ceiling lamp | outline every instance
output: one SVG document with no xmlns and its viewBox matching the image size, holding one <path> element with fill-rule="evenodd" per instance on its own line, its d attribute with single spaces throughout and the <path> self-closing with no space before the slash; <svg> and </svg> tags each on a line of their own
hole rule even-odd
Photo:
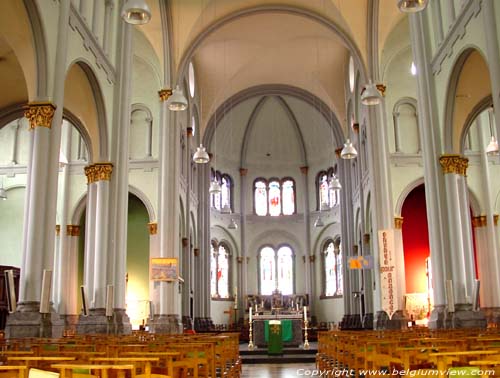
<svg viewBox="0 0 500 378">
<path fill-rule="evenodd" d="M 397 0 L 397 5 L 400 11 L 406 13 L 415 13 L 421 11 L 425 9 L 428 3 L 428 0 Z"/>
<path fill-rule="evenodd" d="M 182 91 L 178 85 L 177 85 L 169 99 L 167 101 L 168 109 L 172 111 L 182 111 L 187 109 L 188 102 Z"/>
<path fill-rule="evenodd" d="M 236 223 L 232 217 L 228 226 L 228 229 L 233 229 L 233 230 L 238 228 L 238 227 Z"/>
<path fill-rule="evenodd" d="M 320 214 L 314 223 L 314 227 L 320 228 L 318 227 L 324 227 L 324 222 L 323 222 L 321 217 Z"/>
<path fill-rule="evenodd" d="M 217 180 L 214 177 L 214 179 L 211 183 L 209 190 L 209 193 L 212 194 L 217 194 L 221 193 L 221 187 Z"/>
<path fill-rule="evenodd" d="M 202 144 L 200 144 L 193 156 L 193 161 L 196 163 L 201 164 L 208 163 L 210 159 L 210 158 L 208 154 Z"/>
<path fill-rule="evenodd" d="M 358 153 L 352 144 L 349 139 L 347 139 L 343 149 L 342 148 L 341 155 L 340 155 L 342 159 L 352 159 L 356 158 Z"/>
<path fill-rule="evenodd" d="M 332 190 L 341 190 L 342 188 L 342 187 L 338 178 L 334 175 L 331 179 L 329 183 L 329 189 Z"/>
<path fill-rule="evenodd" d="M 361 100 L 362 104 L 370 106 L 380 104 L 381 100 L 381 95 L 375 84 L 370 80 L 368 84 L 365 87 L 361 94 Z"/>
<path fill-rule="evenodd" d="M 122 9 L 121 16 L 125 22 L 135 25 L 142 25 L 148 23 L 151 19 L 151 11 L 145 0 L 127 0 Z"/>
<path fill-rule="evenodd" d="M 493 137 L 492 135 L 491 140 L 487 147 L 485 151 L 487 155 L 493 156 L 495 155 L 499 155 L 499 145 L 494 135 Z"/>
</svg>

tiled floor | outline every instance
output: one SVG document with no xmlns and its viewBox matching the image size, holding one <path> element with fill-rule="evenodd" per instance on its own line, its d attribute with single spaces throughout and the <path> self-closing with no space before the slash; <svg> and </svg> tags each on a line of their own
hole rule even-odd
<svg viewBox="0 0 500 378">
<path fill-rule="evenodd" d="M 310 377 L 312 372 L 315 368 L 314 362 L 309 364 L 251 364 L 243 365 L 242 375 L 241 378 L 285 378 Z"/>
</svg>

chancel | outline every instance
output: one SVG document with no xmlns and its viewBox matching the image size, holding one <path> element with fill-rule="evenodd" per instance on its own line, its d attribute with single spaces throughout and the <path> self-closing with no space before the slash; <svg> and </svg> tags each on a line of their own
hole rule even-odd
<svg viewBox="0 0 500 378">
<path fill-rule="evenodd" d="M 163 376 L 240 376 L 239 353 L 250 362 L 273 361 L 273 354 L 296 355 L 330 370 L 343 364 L 356 369 L 380 363 L 418 366 L 421 359 L 431 360 L 436 368 L 449 361 L 443 353 L 465 351 L 488 342 L 478 338 L 500 329 L 500 157 L 497 143 L 500 131 L 500 1 L 489 0 L 0 0 L 0 266 L 0 308 L 1 352 L 23 339 L 24 350 L 43 351 L 36 341 L 65 344 L 64 335 L 81 343 L 81 353 L 104 352 L 106 357 L 86 354 L 84 358 L 125 358 L 136 343 L 151 353 L 180 353 L 152 356 L 121 373 L 134 375 L 158 368 Z M 23 367 L 11 370 L 20 376 L 32 367 L 64 374 L 68 368 L 24 357 Z M 425 338 L 439 334 L 456 341 L 427 354 Z M 474 360 L 470 358 L 449 357 L 484 367 L 485 354 Z M 88 350 L 98 334 L 107 346 Z M 267 357 L 271 327 L 280 345 L 273 345 Z M 414 351 L 398 351 L 397 339 L 405 341 Z M 377 331 L 392 341 L 385 345 L 377 345 Z M 2 368 L 11 356 L 2 355 Z M 353 353 L 331 353 L 332 348 Z"/>
</svg>

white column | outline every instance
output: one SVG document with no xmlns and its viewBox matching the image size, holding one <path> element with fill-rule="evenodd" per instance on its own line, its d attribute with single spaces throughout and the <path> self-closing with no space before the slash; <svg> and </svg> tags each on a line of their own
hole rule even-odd
<svg viewBox="0 0 500 378">
<path fill-rule="evenodd" d="M 399 127 L 399 119 L 400 113 L 398 112 L 393 112 L 393 119 L 395 146 L 395 152 L 397 153 L 401 152 L 400 147 Z"/>
<path fill-rule="evenodd" d="M 92 15 L 92 32 L 101 46 L 103 45 L 103 34 L 101 30 L 104 25 L 104 16 L 103 11 L 105 6 L 102 2 L 102 0 L 94 0 L 93 4 Z"/>
<path fill-rule="evenodd" d="M 159 226 L 160 252 L 161 257 L 179 258 L 179 223 L 178 219 L 179 209 L 179 187 L 180 183 L 179 178 L 179 151 L 180 129 L 179 125 L 175 120 L 175 113 L 168 110 L 166 101 L 162 97 L 160 118 L 161 139 L 160 164 L 160 183 Z M 180 298 L 177 288 L 178 282 L 160 282 L 160 306 L 159 311 L 160 315 L 180 315 Z"/>
<path fill-rule="evenodd" d="M 159 257 L 159 243 L 157 229 L 158 231 L 158 224 L 155 222 L 148 223 L 148 228 L 150 237 L 149 242 L 150 249 L 149 250 L 149 259 L 153 257 Z M 156 312 L 156 303 L 158 303 L 158 298 L 155 294 L 155 289 L 154 291 L 155 282 L 151 280 L 149 286 L 150 300 L 153 305 L 149 307 L 153 309 L 153 316 Z"/>
<path fill-rule="evenodd" d="M 487 223 L 486 216 L 477 216 L 472 219 L 472 223 L 474 228 L 477 253 L 477 258 L 478 276 L 480 280 L 480 303 L 482 308 L 489 308 L 494 307 L 493 304 L 497 299 L 499 292 L 499 288 L 496 284 L 496 279 L 493 267 L 489 258 L 489 249 L 488 230 L 486 226 Z"/>
<path fill-rule="evenodd" d="M 106 55 L 109 55 L 109 53 L 111 42 L 111 29 L 113 2 L 112 0 L 105 0 L 105 13 L 104 17 L 103 36 L 103 49 Z"/>
<path fill-rule="evenodd" d="M 441 11 L 441 7 L 440 0 L 436 0 L 438 1 L 431 1 L 430 4 L 432 8 L 432 21 L 434 33 L 435 44 L 436 46 L 440 44 L 444 37 L 443 28 L 443 21 Z"/>
<path fill-rule="evenodd" d="M 153 123 L 153 119 L 151 118 L 146 118 L 145 122 L 148 122 L 146 138 L 146 158 L 151 158 L 152 156 L 152 143 Z M 189 148 L 185 149 L 187 150 L 188 157 L 190 156 L 190 150 Z M 188 170 L 189 170 L 189 168 L 190 164 L 188 163 Z M 190 184 L 188 181 L 188 185 L 190 188 Z M 188 159 L 188 162 L 191 161 Z"/>
<path fill-rule="evenodd" d="M 444 185 L 443 178 L 437 159 L 441 152 L 441 146 L 439 121 L 434 79 L 430 63 L 432 59 L 430 36 L 428 30 L 427 20 L 424 13 L 420 12 L 409 16 L 413 57 L 419 73 L 416 77 L 418 93 L 418 120 L 424 169 L 426 204 L 433 283 L 434 307 L 441 309 L 445 304 L 445 284 L 447 266 L 444 252 L 448 247 L 448 232 L 446 228 L 446 212 L 444 208 Z M 431 322 L 436 321 L 432 326 L 441 326 L 438 320 L 431 318 Z"/>
<path fill-rule="evenodd" d="M 19 133 L 19 129 L 22 124 L 22 119 L 19 119 L 13 129 L 13 139 L 12 146 L 11 163 L 15 165 L 17 163 L 18 141 Z"/>
<path fill-rule="evenodd" d="M 78 242 L 80 235 L 80 226 L 76 225 L 73 225 L 69 244 L 67 260 L 68 264 L 67 271 L 67 278 L 64 284 L 67 286 L 67 292 L 70 294 L 65 298 L 66 314 L 71 315 L 75 315 L 79 314 L 80 310 L 77 305 L 78 301 L 79 288 L 78 285 Z"/>
<path fill-rule="evenodd" d="M 239 172 L 240 174 L 240 196 L 239 200 L 240 206 L 240 233 L 241 255 L 241 273 L 240 280 L 237 285 L 240 289 L 239 297 L 242 304 L 244 303 L 244 299 L 249 294 L 248 289 L 248 271 L 246 234 L 247 224 L 246 217 L 247 209 L 246 211 L 247 197 L 247 177 L 248 169 L 240 168 Z M 244 310 L 243 305 L 238 306 Z"/>
<path fill-rule="evenodd" d="M 109 221 L 108 215 L 109 213 L 109 195 L 111 174 L 114 166 L 110 163 L 94 163 L 96 186 L 96 203 L 95 214 L 96 218 L 95 231 L 95 243 L 93 280 L 94 282 L 92 295 L 89 295 L 93 303 L 93 308 L 105 308 L 106 302 L 106 294 L 107 286 L 110 282 L 107 275 L 109 262 L 108 257 Z"/>
<path fill-rule="evenodd" d="M 394 250 L 397 284 L 398 301 L 397 308 L 400 309 L 404 309 L 404 296 L 406 293 L 406 281 L 405 270 L 404 251 L 402 230 L 403 222 L 403 218 L 399 217 L 394 217 L 394 232 L 395 252 Z"/>
<path fill-rule="evenodd" d="M 463 304 L 467 303 L 467 299 L 465 258 L 466 252 L 464 242 L 464 236 L 462 226 L 464 220 L 462 220 L 459 184 L 459 175 L 464 175 L 469 160 L 458 155 L 443 155 L 440 159 L 440 163 L 443 168 L 447 197 L 446 195 L 446 205 L 448 213 L 448 227 L 450 234 L 450 252 L 451 278 L 453 282 L 453 286 L 455 303 L 459 304 Z"/>
<path fill-rule="evenodd" d="M 80 0 L 79 8 L 79 12 L 83 19 L 87 22 L 89 21 L 91 17 L 90 12 L 91 14 L 91 4 L 90 4 L 92 0 Z"/>
<path fill-rule="evenodd" d="M 115 221 L 110 224 L 109 235 L 107 269 L 107 284 L 114 284 L 114 300 L 115 310 L 124 311 L 126 306 L 126 271 L 128 204 L 129 189 L 128 185 L 129 165 L 129 130 L 131 111 L 132 45 L 132 25 L 121 21 L 119 27 L 119 46 L 118 51 L 117 82 L 114 93 L 115 101 L 113 120 L 110 136 L 111 144 L 111 160 L 113 164 L 113 178 L 110 184 L 109 209 L 108 219 Z M 104 291 L 103 298 L 106 294 L 104 288 L 94 288 L 94 292 Z M 96 303 L 96 306 L 101 306 L 101 303 Z"/>
<path fill-rule="evenodd" d="M 311 268 L 312 262 L 309 257 L 313 255 L 313 251 L 311 251 L 311 240 L 310 217 L 309 194 L 308 171 L 308 167 L 300 167 L 303 179 L 304 193 L 304 204 L 303 202 L 304 210 L 304 220 L 305 242 L 305 246 L 304 255 L 306 259 L 305 270 L 305 291 L 309 298 L 309 304 L 312 312 L 313 308 L 313 289 L 314 285 L 313 278 L 311 272 Z"/>
<path fill-rule="evenodd" d="M 87 179 L 87 197 L 86 206 L 85 229 L 85 240 L 84 261 L 83 284 L 85 286 L 87 297 L 92 301 L 93 296 L 90 294 L 94 292 L 94 285 L 95 251 L 95 240 L 96 218 L 96 210 L 97 188 L 94 166 L 93 165 L 85 167 L 85 172 Z M 93 302 L 88 304 L 90 308 L 94 308 Z"/>
</svg>

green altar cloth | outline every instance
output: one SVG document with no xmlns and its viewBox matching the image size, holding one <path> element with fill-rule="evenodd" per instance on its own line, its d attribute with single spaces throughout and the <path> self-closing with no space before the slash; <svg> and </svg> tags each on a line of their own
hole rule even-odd
<svg viewBox="0 0 500 378">
<path fill-rule="evenodd" d="M 288 319 L 288 320 L 284 319 L 286 320 L 281 320 L 282 337 L 282 341 L 285 342 L 291 341 L 293 339 L 292 322 L 292 321 Z M 269 320 L 265 320 L 264 330 L 265 338 L 265 342 L 268 343 L 269 341 Z"/>
</svg>

